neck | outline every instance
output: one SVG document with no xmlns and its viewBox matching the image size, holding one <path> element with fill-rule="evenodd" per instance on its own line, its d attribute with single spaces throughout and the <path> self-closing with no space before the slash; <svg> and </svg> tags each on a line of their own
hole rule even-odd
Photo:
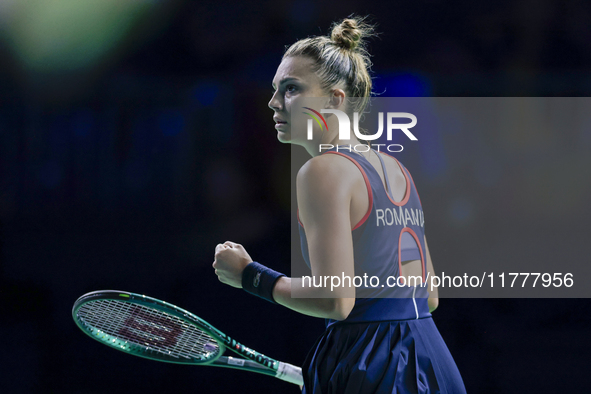
<svg viewBox="0 0 591 394">
<path fill-rule="evenodd" d="M 310 141 L 311 143 L 304 146 L 308 153 L 313 157 L 315 157 L 321 154 L 327 150 L 339 146 L 344 146 L 348 147 L 351 146 L 351 151 L 356 152 L 362 155 L 367 154 L 369 149 L 364 147 L 368 145 L 367 143 L 361 141 L 355 137 L 351 139 L 340 139 L 336 133 L 332 138 L 328 137 L 324 137 L 314 141 Z M 323 148 L 321 152 L 320 148 L 321 143 Z"/>
</svg>

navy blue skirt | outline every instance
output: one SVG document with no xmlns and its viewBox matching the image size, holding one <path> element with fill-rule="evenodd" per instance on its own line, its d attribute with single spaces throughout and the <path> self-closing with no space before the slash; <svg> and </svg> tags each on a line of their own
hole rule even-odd
<svg viewBox="0 0 591 394">
<path fill-rule="evenodd" d="M 389 393 L 444 393 L 466 393 L 460 373 L 432 318 L 428 318 L 379 322 L 339 323 L 330 326 L 317 341 L 309 353 L 303 365 L 304 381 L 303 393 L 310 394 L 354 394 Z"/>
</svg>

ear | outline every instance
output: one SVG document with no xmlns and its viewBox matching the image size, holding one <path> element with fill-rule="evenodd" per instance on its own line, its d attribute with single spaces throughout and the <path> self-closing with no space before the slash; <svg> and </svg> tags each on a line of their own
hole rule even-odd
<svg viewBox="0 0 591 394">
<path fill-rule="evenodd" d="M 343 89 L 334 89 L 332 91 L 327 104 L 327 108 L 336 109 L 338 109 L 342 110 L 345 104 L 345 101 L 346 95 Z"/>
</svg>

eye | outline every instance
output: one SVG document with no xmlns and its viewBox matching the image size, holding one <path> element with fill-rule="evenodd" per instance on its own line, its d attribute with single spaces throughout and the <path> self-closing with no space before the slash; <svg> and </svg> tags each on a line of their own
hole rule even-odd
<svg viewBox="0 0 591 394">
<path fill-rule="evenodd" d="M 293 84 L 288 84 L 290 85 L 286 85 L 286 91 L 291 93 L 292 92 L 293 92 L 297 90 L 297 86 Z"/>
</svg>

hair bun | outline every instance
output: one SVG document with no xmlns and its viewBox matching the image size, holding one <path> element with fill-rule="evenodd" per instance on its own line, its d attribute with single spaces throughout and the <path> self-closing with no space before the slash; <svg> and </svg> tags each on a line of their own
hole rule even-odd
<svg viewBox="0 0 591 394">
<path fill-rule="evenodd" d="M 357 17 L 353 17 L 342 20 L 340 23 L 335 23 L 332 28 L 331 35 L 331 39 L 338 47 L 352 51 L 359 47 L 364 48 L 363 38 L 373 35 L 373 27 L 364 22 L 364 18 Z"/>
</svg>

